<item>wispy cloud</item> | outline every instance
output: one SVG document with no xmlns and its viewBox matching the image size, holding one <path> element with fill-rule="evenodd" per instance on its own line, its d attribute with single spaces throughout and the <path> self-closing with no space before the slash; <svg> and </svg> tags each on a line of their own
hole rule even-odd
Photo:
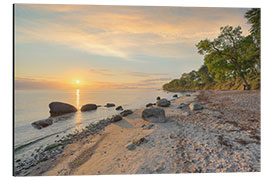
<svg viewBox="0 0 270 180">
<path fill-rule="evenodd" d="M 26 78 L 16 77 L 15 80 L 15 89 L 69 89 L 71 85 L 63 83 L 60 81 L 53 80 L 49 80 L 34 78 Z"/>
<path fill-rule="evenodd" d="M 31 11 L 39 11 L 41 18 L 33 18 L 30 20 L 19 16 L 16 20 L 16 31 L 21 34 L 17 35 L 17 42 L 30 42 L 34 43 L 38 42 L 55 43 L 75 49 L 84 51 L 94 54 L 119 57 L 128 60 L 133 60 L 129 57 L 134 54 L 145 54 L 166 57 L 183 57 L 184 51 L 180 51 L 184 46 L 174 46 L 181 43 L 194 48 L 194 44 L 202 38 L 212 38 L 218 34 L 220 26 L 229 25 L 243 25 L 246 33 L 247 30 L 244 18 L 240 16 L 237 9 L 201 8 L 152 7 L 132 7 L 98 6 L 80 6 L 58 5 L 17 5 L 17 8 L 26 8 Z M 46 18 L 46 15 L 55 11 L 54 19 Z"/>
<path fill-rule="evenodd" d="M 144 77 L 157 76 L 167 76 L 170 74 L 162 73 L 154 73 L 138 72 L 133 72 L 118 70 L 99 69 L 88 69 L 89 73 L 95 74 L 103 76 L 129 76 L 138 77 L 142 77 L 146 78 Z"/>
</svg>

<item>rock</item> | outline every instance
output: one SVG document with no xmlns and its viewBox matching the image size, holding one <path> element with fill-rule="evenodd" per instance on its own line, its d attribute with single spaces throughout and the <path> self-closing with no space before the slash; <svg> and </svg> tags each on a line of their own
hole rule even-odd
<svg viewBox="0 0 270 180">
<path fill-rule="evenodd" d="M 162 123 L 166 122 L 165 113 L 165 112 L 162 108 L 158 108 L 154 107 L 153 108 L 149 108 L 145 109 L 144 110 L 142 113 L 142 118 L 147 121 L 149 122 L 156 123 Z"/>
<path fill-rule="evenodd" d="M 154 126 L 154 124 L 151 124 L 147 126 L 143 129 L 149 130 L 153 128 Z"/>
<path fill-rule="evenodd" d="M 190 114 L 189 112 L 184 112 L 180 115 L 187 116 L 191 115 Z"/>
<path fill-rule="evenodd" d="M 32 125 L 34 128 L 41 129 L 48 126 L 53 124 L 53 120 L 51 118 L 47 118 L 49 119 L 41 120 L 37 121 L 32 123 Z"/>
<path fill-rule="evenodd" d="M 158 173 L 159 173 L 165 169 L 165 163 L 163 162 L 153 170 L 156 171 Z"/>
<path fill-rule="evenodd" d="M 155 99 L 157 100 L 160 100 L 161 98 L 159 96 Z"/>
<path fill-rule="evenodd" d="M 171 103 L 169 103 L 171 102 L 164 98 L 162 99 L 157 101 L 157 103 L 156 103 L 158 107 L 169 107 Z"/>
<path fill-rule="evenodd" d="M 200 110 L 204 108 L 199 104 L 194 102 L 189 105 L 191 111 Z"/>
<path fill-rule="evenodd" d="M 174 95 L 172 96 L 176 98 L 179 96 L 176 94 Z"/>
<path fill-rule="evenodd" d="M 82 113 L 83 112 L 87 111 L 96 110 L 97 109 L 97 105 L 95 104 L 85 104 L 87 105 L 83 105 L 81 108 Z"/>
<path fill-rule="evenodd" d="M 180 109 L 184 108 L 188 106 L 188 104 L 182 103 L 177 107 Z"/>
<path fill-rule="evenodd" d="M 108 103 L 104 106 L 107 107 L 114 107 L 116 105 L 112 103 Z"/>
<path fill-rule="evenodd" d="M 190 94 L 186 94 L 186 96 L 192 96 Z"/>
<path fill-rule="evenodd" d="M 49 104 L 50 112 L 51 117 L 59 116 L 65 114 L 75 112 L 78 110 L 73 106 L 69 104 L 60 102 L 53 102 Z"/>
<path fill-rule="evenodd" d="M 129 110 L 125 110 L 119 114 L 124 117 L 129 115 L 133 113 L 133 111 Z"/>
<path fill-rule="evenodd" d="M 168 137 L 170 139 L 175 139 L 177 136 L 174 134 L 169 134 Z"/>
<path fill-rule="evenodd" d="M 113 117 L 112 115 L 111 122 L 116 122 L 122 120 L 122 117 L 119 115 L 114 115 Z"/>
<path fill-rule="evenodd" d="M 155 104 L 151 103 L 149 103 L 145 105 L 147 106 L 145 107 L 151 107 Z"/>
<path fill-rule="evenodd" d="M 118 106 L 117 108 L 116 106 L 116 110 L 123 110 L 122 106 Z"/>
<path fill-rule="evenodd" d="M 132 143 L 129 144 L 127 144 L 126 147 L 128 150 L 134 150 L 136 147 L 137 146 Z"/>
<path fill-rule="evenodd" d="M 133 144 L 137 146 L 138 146 L 143 143 L 147 143 L 149 141 L 144 137 L 141 138 L 133 140 Z"/>
</svg>

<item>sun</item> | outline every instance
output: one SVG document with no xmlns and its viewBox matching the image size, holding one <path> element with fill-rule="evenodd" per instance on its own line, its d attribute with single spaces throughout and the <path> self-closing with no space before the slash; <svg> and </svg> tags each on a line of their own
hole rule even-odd
<svg viewBox="0 0 270 180">
<path fill-rule="evenodd" d="M 80 84 L 80 80 L 76 80 L 76 84 Z"/>
</svg>

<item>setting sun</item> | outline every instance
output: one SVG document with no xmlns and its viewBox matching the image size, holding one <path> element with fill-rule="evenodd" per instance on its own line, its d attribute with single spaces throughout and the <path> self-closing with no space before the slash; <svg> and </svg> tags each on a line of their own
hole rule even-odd
<svg viewBox="0 0 270 180">
<path fill-rule="evenodd" d="M 76 80 L 76 84 L 80 84 L 80 81 L 78 80 Z"/>
</svg>

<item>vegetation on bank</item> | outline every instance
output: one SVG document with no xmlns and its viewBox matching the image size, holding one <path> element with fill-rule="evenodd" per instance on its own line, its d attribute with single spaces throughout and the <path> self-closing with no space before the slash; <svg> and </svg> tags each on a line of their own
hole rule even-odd
<svg viewBox="0 0 270 180">
<path fill-rule="evenodd" d="M 245 16 L 248 22 L 251 26 L 249 35 L 243 37 L 240 25 L 234 28 L 231 26 L 220 27 L 220 35 L 212 41 L 208 39 L 202 40 L 196 45 L 198 53 L 204 56 L 204 64 L 196 71 L 194 70 L 188 73 L 183 73 L 180 79 L 175 79 L 168 83 L 163 85 L 163 90 L 175 91 L 193 89 L 193 90 L 204 89 L 221 89 L 225 90 L 256 89 L 260 89 L 260 13 L 260 9 L 254 8 L 246 12 Z"/>
</svg>

